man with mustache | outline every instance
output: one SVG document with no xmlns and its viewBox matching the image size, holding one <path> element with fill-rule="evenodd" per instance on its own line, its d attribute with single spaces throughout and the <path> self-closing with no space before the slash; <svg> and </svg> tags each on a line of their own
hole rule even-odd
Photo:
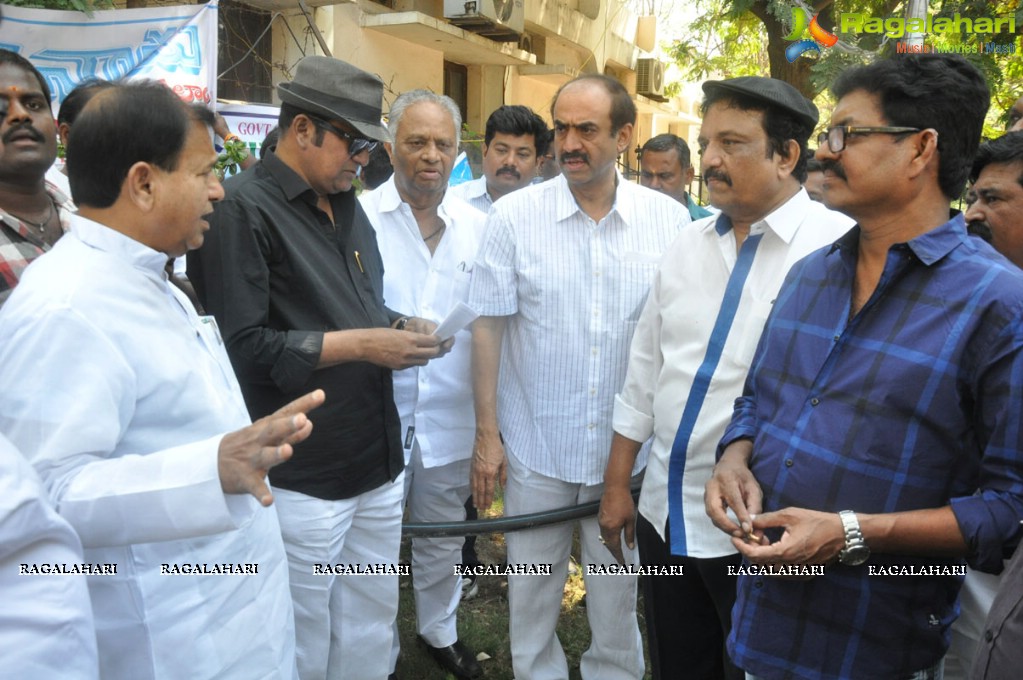
<svg viewBox="0 0 1023 680">
<path fill-rule="evenodd" d="M 713 213 L 699 205 L 686 190 L 693 179 L 694 173 L 689 147 L 683 139 L 673 134 L 660 134 L 646 141 L 640 152 L 640 184 L 669 196 L 687 207 L 693 221 L 709 216 Z"/>
<path fill-rule="evenodd" d="M 73 207 L 70 198 L 44 178 L 57 156 L 56 129 L 51 110 L 51 94 L 43 76 L 24 57 L 5 49 L 0 49 L 0 104 L 3 108 L 3 119 L 0 123 L 0 306 L 6 300 L 29 264 L 49 249 L 67 230 Z"/>
<path fill-rule="evenodd" d="M 60 514 L 80 536 L 93 608 L 101 678 L 109 679 L 200 678 L 293 678 L 295 665 L 295 641 L 286 556 L 266 471 L 287 459 L 313 428 L 305 413 L 323 402 L 323 391 L 309 393 L 253 424 L 213 319 L 197 316 L 187 298 L 168 282 L 165 262 L 201 245 L 208 225 L 204 219 L 224 193 L 214 171 L 217 156 L 211 142 L 212 112 L 186 105 L 166 86 L 148 80 L 116 85 L 97 94 L 77 119 L 68 144 L 69 178 L 79 209 L 66 236 L 31 266 L 0 313 L 0 431 L 31 461 Z M 61 564 L 61 572 L 81 565 Z"/>
<path fill-rule="evenodd" d="M 949 215 L 949 204 L 964 188 L 989 104 L 989 91 L 981 73 L 961 56 L 942 54 L 902 55 L 845 71 L 832 86 L 837 100 L 829 127 L 819 136 L 817 156 L 824 166 L 826 204 L 854 218 L 858 224 L 831 247 L 816 251 L 795 265 L 779 293 L 753 359 L 746 385 L 719 446 L 718 462 L 706 489 L 706 512 L 750 564 L 739 578 L 728 648 L 734 662 L 754 678 L 939 678 L 965 568 L 997 573 L 1019 539 L 1023 514 L 1023 432 L 1018 423 L 1023 395 L 1023 273 L 981 239 L 969 236 L 962 214 Z M 824 571 L 804 580 L 778 579 L 773 573 L 803 573 L 816 565 Z"/>
<path fill-rule="evenodd" d="M 586 75 L 564 84 L 553 101 L 554 144 L 563 174 L 556 179 L 517 191 L 496 203 L 488 217 L 470 287 L 470 305 L 482 314 L 473 327 L 473 375 L 476 427 L 471 483 L 476 507 L 490 507 L 497 484 L 505 482 L 505 513 L 511 515 L 576 505 L 599 498 L 610 439 L 613 398 L 624 376 L 632 334 L 660 256 L 690 221 L 689 214 L 668 197 L 625 180 L 616 169 L 617 156 L 629 147 L 637 113 L 629 94 L 617 80 L 603 75 Z M 550 576 L 509 576 L 510 631 L 514 673 L 521 678 L 567 678 L 569 670 L 556 634 L 574 525 L 564 523 L 507 534 L 509 564 L 551 563 Z M 583 564 L 604 568 L 605 573 L 584 573 L 592 643 L 581 658 L 582 677 L 612 680 L 642 677 L 644 664 L 635 610 L 636 577 L 606 574 L 606 568 L 617 566 L 602 545 L 595 517 L 579 522 Z"/>
<path fill-rule="evenodd" d="M 529 185 L 536 175 L 539 161 L 547 150 L 548 128 L 542 118 L 527 107 L 519 105 L 506 105 L 498 108 L 491 114 L 486 123 L 482 162 L 483 176 L 474 180 L 460 184 L 450 189 L 451 193 L 486 214 L 495 201 L 508 194 Z"/>
<path fill-rule="evenodd" d="M 359 198 L 377 235 L 384 266 L 384 295 L 388 303 L 421 317 L 439 321 L 460 302 L 465 302 L 484 215 L 449 193 L 448 182 L 458 150 L 461 118 L 457 104 L 449 97 L 420 89 L 401 94 L 391 106 L 387 125 L 393 141 L 387 148 L 395 173 L 376 190 Z M 394 399 L 402 425 L 406 469 L 404 494 L 410 522 L 461 522 L 465 517 L 464 503 L 469 494 L 469 461 L 474 431 L 470 382 L 470 332 L 461 330 L 449 355 L 423 366 L 394 372 Z M 462 538 L 457 537 L 417 537 L 412 540 L 412 563 L 417 632 L 437 662 L 458 678 L 476 678 L 483 672 L 474 655 L 457 637 L 457 609 L 461 596 L 461 579 L 453 570 L 461 561 Z M 397 627 L 391 656 L 396 660 L 398 652 Z"/>
<path fill-rule="evenodd" d="M 851 220 L 812 201 L 801 187 L 807 161 L 807 141 L 818 119 L 817 108 L 789 84 L 768 78 L 746 77 L 706 83 L 699 140 L 702 168 L 711 202 L 722 214 L 699 220 L 685 230 L 668 251 L 654 281 L 631 347 L 627 377 L 614 406 L 614 430 L 600 513 L 601 532 L 609 549 L 622 560 L 622 534 L 629 549 L 638 541 L 641 562 L 646 565 L 679 565 L 683 575 L 641 575 L 653 678 L 742 679 L 742 672 L 728 660 L 723 644 L 729 632 L 736 577 L 728 572 L 742 561 L 727 537 L 716 531 L 703 510 L 702 493 L 713 466 L 716 447 L 741 389 L 766 317 L 789 268 L 803 256 L 835 240 L 851 226 Z M 628 479 L 645 441 L 654 436 L 636 516 Z"/>
</svg>

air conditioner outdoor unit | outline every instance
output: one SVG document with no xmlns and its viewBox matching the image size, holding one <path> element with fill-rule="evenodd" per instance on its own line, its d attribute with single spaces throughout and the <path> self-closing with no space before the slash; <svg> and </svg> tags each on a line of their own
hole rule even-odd
<svg viewBox="0 0 1023 680">
<path fill-rule="evenodd" d="M 509 42 L 518 40 L 524 29 L 524 0 L 444 0 L 444 16 L 451 24 L 497 41 Z"/>
<path fill-rule="evenodd" d="M 665 67 L 662 61 L 652 58 L 639 58 L 637 62 L 637 93 L 652 99 L 666 101 L 664 95 L 664 77 Z"/>
</svg>

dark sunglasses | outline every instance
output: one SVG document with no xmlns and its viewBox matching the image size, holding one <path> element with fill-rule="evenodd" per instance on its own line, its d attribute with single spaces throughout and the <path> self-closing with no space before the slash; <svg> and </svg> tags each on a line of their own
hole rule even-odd
<svg viewBox="0 0 1023 680">
<path fill-rule="evenodd" d="M 324 120 L 310 116 L 309 118 L 316 127 L 332 133 L 336 135 L 347 142 L 349 156 L 355 156 L 367 150 L 370 154 L 379 146 L 380 142 L 357 136 L 340 129 L 328 122 Z"/>
</svg>

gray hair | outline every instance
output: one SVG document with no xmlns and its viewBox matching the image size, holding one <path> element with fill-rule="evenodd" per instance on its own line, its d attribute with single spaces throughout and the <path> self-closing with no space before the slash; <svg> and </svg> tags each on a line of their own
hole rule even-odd
<svg viewBox="0 0 1023 680">
<path fill-rule="evenodd" d="M 410 106 L 423 102 L 431 102 L 442 107 L 450 113 L 454 124 L 456 149 L 460 144 L 460 137 L 462 122 L 460 111 L 455 101 L 446 95 L 442 95 L 423 89 L 416 89 L 400 94 L 390 108 L 388 116 L 388 129 L 392 138 L 396 138 L 398 126 L 405 112 Z"/>
</svg>

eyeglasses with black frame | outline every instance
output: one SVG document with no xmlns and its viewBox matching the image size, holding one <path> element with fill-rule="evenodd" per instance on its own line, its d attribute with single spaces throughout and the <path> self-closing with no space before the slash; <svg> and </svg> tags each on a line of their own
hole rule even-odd
<svg viewBox="0 0 1023 680">
<path fill-rule="evenodd" d="M 331 132 L 347 142 L 348 146 L 348 155 L 353 156 L 357 155 L 365 151 L 371 153 L 380 145 L 379 141 L 357 136 L 346 131 L 342 130 L 325 120 L 311 116 L 309 118 L 315 126 L 326 131 Z"/>
<path fill-rule="evenodd" d="M 845 149 L 846 140 L 849 136 L 873 134 L 892 134 L 896 135 L 920 132 L 922 129 L 911 127 L 885 126 L 853 126 L 841 125 L 831 127 L 820 133 L 817 139 L 818 147 L 822 147 L 826 143 L 831 153 L 839 153 Z"/>
</svg>

